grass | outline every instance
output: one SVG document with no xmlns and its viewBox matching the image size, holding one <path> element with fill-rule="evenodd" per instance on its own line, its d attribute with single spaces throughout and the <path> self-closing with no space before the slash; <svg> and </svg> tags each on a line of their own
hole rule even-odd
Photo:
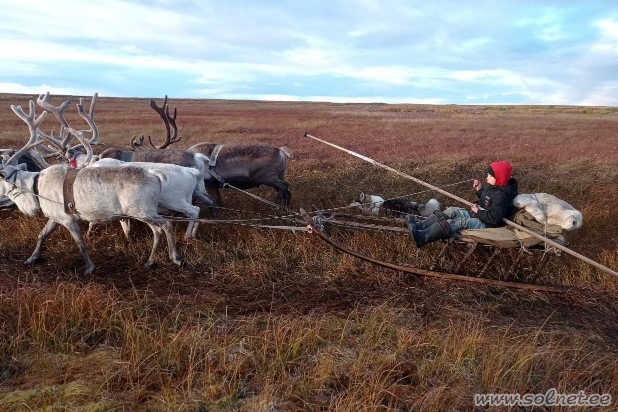
<svg viewBox="0 0 618 412">
<path fill-rule="evenodd" d="M 610 393 L 617 398 L 618 281 L 568 257 L 549 263 L 541 277 L 541 282 L 575 286 L 580 289 L 564 297 L 420 279 L 371 266 L 334 251 L 307 234 L 260 231 L 239 226 L 202 226 L 197 241 L 182 243 L 178 226 L 179 249 L 190 265 L 178 270 L 161 250 L 156 268 L 143 268 L 150 246 L 149 230 L 138 227 L 134 242 L 123 241 L 119 225 L 101 226 L 87 245 L 98 270 L 91 276 L 83 276 L 76 246 L 66 231 L 58 231 L 48 240 L 42 264 L 27 268 L 20 263 L 29 255 L 45 219 L 24 217 L 16 212 L 0 212 L 0 410 L 288 411 L 299 410 L 429 410 L 473 410 L 473 394 L 485 392 L 544 392 L 553 387 L 562 392 Z M 416 192 L 423 188 L 301 137 L 305 129 L 437 185 L 480 177 L 488 162 L 502 157 L 513 161 L 521 192 L 550 192 L 584 211 L 584 227 L 569 237 L 573 249 L 618 269 L 618 170 L 617 109 L 556 106 L 513 107 L 276 103 L 185 100 L 177 102 L 182 148 L 201 141 L 233 142 L 260 141 L 290 147 L 295 155 L 287 170 L 295 208 L 329 207 L 347 204 L 361 190 L 388 196 Z M 105 144 L 125 146 L 133 133 L 160 136 L 160 121 L 145 100 L 101 98 L 95 115 Z M 437 252 L 437 245 L 418 251 L 406 236 L 366 233 L 339 233 L 337 238 L 358 251 L 392 262 L 424 266 Z M 16 146 L 28 136 L 26 128 L 9 110 L 1 111 L 0 147 Z M 269 208 L 239 194 L 224 192 L 225 205 L 269 214 Z M 3 106 L 28 103 L 25 96 L 1 95 Z M 471 190 L 465 185 L 451 188 L 455 194 L 471 199 Z M 273 200 L 271 189 L 258 189 L 256 193 Z M 499 278 L 508 258 L 491 275 Z M 227 211 L 222 216 L 251 217 Z M 454 262 L 460 250 L 448 256 Z"/>
</svg>

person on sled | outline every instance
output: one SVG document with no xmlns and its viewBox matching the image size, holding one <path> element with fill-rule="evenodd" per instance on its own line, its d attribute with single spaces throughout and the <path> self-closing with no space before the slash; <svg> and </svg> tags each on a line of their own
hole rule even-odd
<svg viewBox="0 0 618 412">
<path fill-rule="evenodd" d="M 480 180 L 474 180 L 473 187 L 479 199 L 468 211 L 462 208 L 450 207 L 443 212 L 438 211 L 421 221 L 417 221 L 413 215 L 407 215 L 406 222 L 411 234 L 419 248 L 430 242 L 442 239 L 448 239 L 453 234 L 464 229 L 480 229 L 504 226 L 503 218 L 509 218 L 514 211 L 513 200 L 518 195 L 517 180 L 511 177 L 513 167 L 508 161 L 498 161 L 490 164 L 487 170 L 487 187 L 482 188 Z"/>
</svg>

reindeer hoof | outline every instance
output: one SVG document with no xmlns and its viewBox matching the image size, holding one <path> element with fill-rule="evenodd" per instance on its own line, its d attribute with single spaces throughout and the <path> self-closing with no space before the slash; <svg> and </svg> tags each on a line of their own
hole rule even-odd
<svg viewBox="0 0 618 412">
<path fill-rule="evenodd" d="M 32 256 L 23 262 L 25 266 L 26 265 L 31 265 L 38 262 L 40 258 L 39 256 Z"/>
<path fill-rule="evenodd" d="M 95 269 L 95 265 L 93 264 L 88 266 L 87 266 L 84 272 L 84 275 L 91 275 Z"/>
<path fill-rule="evenodd" d="M 151 268 L 155 266 L 156 262 L 153 260 L 149 260 L 149 262 L 148 260 L 144 266 L 148 268 Z"/>
</svg>

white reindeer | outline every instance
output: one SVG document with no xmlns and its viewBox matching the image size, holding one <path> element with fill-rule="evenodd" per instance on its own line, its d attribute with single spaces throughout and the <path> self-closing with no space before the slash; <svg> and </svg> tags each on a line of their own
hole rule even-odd
<svg viewBox="0 0 618 412">
<path fill-rule="evenodd" d="M 187 217 L 194 219 L 199 218 L 200 208 L 192 205 L 192 200 L 194 192 L 199 190 L 199 183 L 203 183 L 200 171 L 194 168 L 162 163 L 140 162 L 125 162 L 115 159 L 105 158 L 91 164 L 90 167 L 138 167 L 148 171 L 157 171 L 163 174 L 166 178 L 162 183 L 161 195 L 159 201 L 159 212 L 176 211 L 182 213 Z M 194 238 L 197 232 L 198 222 L 190 222 L 185 235 L 185 239 Z M 130 232 L 130 223 L 126 220 L 122 218 L 121 223 L 126 237 L 129 238 Z"/>
<path fill-rule="evenodd" d="M 13 162 L 26 151 L 45 142 L 60 149 L 58 141 L 40 132 L 38 128 L 48 114 L 45 110 L 40 116 L 36 116 L 34 102 L 29 101 L 29 115 L 25 114 L 21 107 L 11 106 L 13 112 L 29 126 L 30 136 L 27 144 L 0 166 L 0 195 L 7 195 L 24 214 L 31 215 L 40 210 L 49 220 L 39 235 L 35 249 L 32 254 L 24 263 L 29 265 L 39 260 L 44 240 L 61 224 L 71 233 L 86 263 L 85 273 L 90 274 L 96 267 L 90 258 L 79 225 L 80 221 L 95 222 L 107 222 L 126 217 L 145 222 L 151 229 L 154 235 L 152 250 L 146 266 L 151 266 L 154 262 L 154 256 L 160 242 L 161 236 L 165 232 L 168 245 L 169 257 L 176 265 L 181 265 L 183 261 L 177 252 L 171 223 L 160 216 L 157 210 L 161 195 L 162 183 L 166 178 L 162 172 L 134 167 L 105 167 L 80 169 L 73 186 L 76 214 L 65 213 L 63 190 L 63 182 L 69 166 L 65 165 L 53 165 L 38 173 L 27 172 L 21 167 L 14 166 Z M 66 127 L 69 133 L 75 136 L 87 151 L 87 155 L 92 156 L 92 149 L 82 132 Z M 78 106 L 80 116 L 90 123 L 82 108 Z"/>
</svg>

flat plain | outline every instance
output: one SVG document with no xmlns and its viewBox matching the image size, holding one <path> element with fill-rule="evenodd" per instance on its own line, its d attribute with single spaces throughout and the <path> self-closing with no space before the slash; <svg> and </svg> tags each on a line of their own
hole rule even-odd
<svg viewBox="0 0 618 412">
<path fill-rule="evenodd" d="M 618 403 L 618 281 L 566 256 L 549 263 L 538 282 L 574 287 L 567 295 L 554 295 L 419 278 L 372 266 L 335 251 L 310 234 L 263 230 L 236 225 L 202 225 L 197 240 L 183 243 L 181 224 L 177 225 L 178 246 L 189 265 L 180 269 L 169 262 L 161 250 L 156 268 L 145 269 L 151 238 L 148 229 L 139 227 L 132 241 L 124 241 L 119 224 L 101 225 L 87 243 L 97 269 L 92 276 L 81 275 L 82 262 L 71 236 L 61 228 L 47 241 L 42 264 L 23 266 L 45 221 L 42 217 L 27 218 L 14 210 L 0 212 L 0 410 L 177 410 L 184 411 L 399 410 L 473 410 L 473 394 L 486 392 L 543 393 L 552 387 L 563 393 L 610 393 Z M 573 249 L 618 270 L 618 108 L 545 106 L 456 106 L 302 103 L 170 99 L 170 106 L 178 106 L 178 125 L 182 139 L 176 146 L 185 148 L 199 142 L 262 142 L 290 148 L 294 153 L 286 174 L 292 193 L 293 209 L 345 206 L 361 191 L 388 197 L 423 191 L 422 187 L 302 136 L 305 131 L 356 151 L 439 186 L 481 177 L 490 160 L 511 160 L 522 193 L 550 192 L 584 212 L 584 226 L 568 236 Z M 156 142 L 163 138 L 162 124 L 145 99 L 99 98 L 95 116 L 105 147 L 125 147 L 132 135 L 151 135 Z M 439 251 L 438 244 L 417 250 L 408 236 L 365 232 L 340 232 L 337 238 L 355 250 L 387 261 L 423 267 Z M 9 109 L 10 103 L 26 106 L 30 95 L 0 95 L 0 147 L 17 147 L 27 139 L 27 128 Z M 224 190 L 223 205 L 240 211 L 222 210 L 220 217 L 249 218 L 274 211 L 244 194 Z M 455 194 L 475 200 L 469 183 L 448 188 Z M 507 254 L 490 276 L 500 278 L 508 262 Z M 273 201 L 274 190 L 262 187 L 252 192 Z M 73 107 L 67 117 L 71 124 L 83 126 Z M 471 266 L 482 264 L 488 255 L 479 252 Z M 43 129 L 59 128 L 51 115 Z M 426 201 L 434 194 L 421 192 L 415 198 Z M 438 196 L 444 207 L 454 202 Z M 458 250 L 446 257 L 456 262 Z"/>
</svg>

